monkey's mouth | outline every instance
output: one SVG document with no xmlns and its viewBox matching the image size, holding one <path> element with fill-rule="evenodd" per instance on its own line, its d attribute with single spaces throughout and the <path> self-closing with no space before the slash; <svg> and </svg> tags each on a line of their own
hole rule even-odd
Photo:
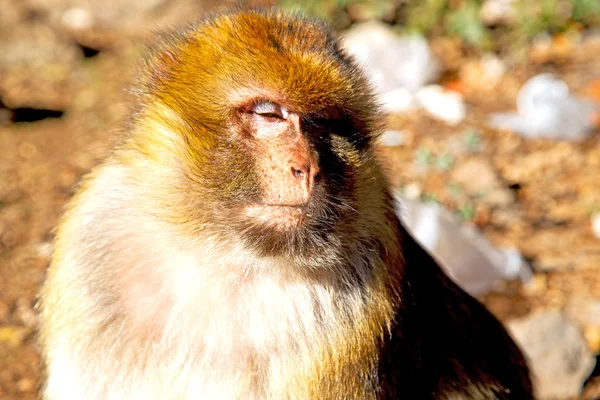
<svg viewBox="0 0 600 400">
<path fill-rule="evenodd" d="M 312 216 L 308 205 L 267 204 L 256 204 L 246 208 L 246 216 L 252 220 L 262 225 L 267 226 L 281 230 L 286 230 L 295 228 L 302 225 L 308 219 Z"/>
<path fill-rule="evenodd" d="M 308 203 L 300 204 L 287 204 L 281 203 L 283 204 L 271 203 L 261 203 L 260 205 L 267 207 L 275 207 L 294 208 L 307 208 L 309 204 Z"/>
<path fill-rule="evenodd" d="M 293 205 L 256 203 L 243 207 L 239 228 L 245 240 L 264 255 L 277 255 L 288 254 L 296 256 L 303 255 L 307 257 L 315 256 L 326 246 L 342 215 L 336 208 L 333 203 L 326 203 L 323 199 L 313 198 L 305 205 Z"/>
</svg>

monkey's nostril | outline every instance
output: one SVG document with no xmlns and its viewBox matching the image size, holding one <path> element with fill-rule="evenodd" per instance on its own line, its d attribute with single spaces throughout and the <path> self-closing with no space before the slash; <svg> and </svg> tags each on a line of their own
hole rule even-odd
<svg viewBox="0 0 600 400">
<path fill-rule="evenodd" d="M 321 178 L 321 175 L 318 171 L 314 176 L 313 178 L 314 182 L 318 182 Z"/>
</svg>

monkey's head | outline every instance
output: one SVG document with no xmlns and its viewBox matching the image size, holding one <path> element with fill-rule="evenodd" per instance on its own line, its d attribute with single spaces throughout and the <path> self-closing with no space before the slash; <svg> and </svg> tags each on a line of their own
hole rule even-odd
<svg viewBox="0 0 600 400">
<path fill-rule="evenodd" d="M 217 15 L 167 38 L 148 61 L 142 91 L 145 107 L 138 118 L 161 124 L 150 137 L 146 132 L 135 135 L 133 140 L 145 156 L 158 162 L 165 162 L 172 154 L 185 178 L 182 183 L 170 182 L 186 195 L 183 207 L 190 209 L 191 221 L 201 227 L 209 225 L 240 234 L 243 241 L 263 254 L 307 254 L 341 239 L 337 233 L 351 229 L 352 222 L 360 217 L 359 200 L 371 187 L 365 171 L 373 168 L 372 143 L 376 135 L 374 124 L 376 109 L 371 92 L 361 71 L 341 49 L 330 31 L 320 22 L 274 12 L 246 10 Z"/>
</svg>

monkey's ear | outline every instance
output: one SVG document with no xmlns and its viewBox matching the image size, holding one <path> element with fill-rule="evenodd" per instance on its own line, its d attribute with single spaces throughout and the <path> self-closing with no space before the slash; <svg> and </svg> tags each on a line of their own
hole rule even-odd
<svg viewBox="0 0 600 400">
<path fill-rule="evenodd" d="M 155 84 L 166 79 L 170 76 L 172 72 L 174 67 L 178 64 L 176 57 L 173 52 L 167 49 L 163 49 L 163 50 L 156 54 L 153 59 L 151 65 L 151 84 Z"/>
</svg>

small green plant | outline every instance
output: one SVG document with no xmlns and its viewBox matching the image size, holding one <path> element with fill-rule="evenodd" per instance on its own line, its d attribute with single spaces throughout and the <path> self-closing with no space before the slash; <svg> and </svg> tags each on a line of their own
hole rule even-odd
<svg viewBox="0 0 600 400">
<path fill-rule="evenodd" d="M 589 209 L 588 214 L 591 218 L 592 217 L 597 214 L 600 214 L 600 205 L 595 204 L 588 207 Z"/>
<path fill-rule="evenodd" d="M 540 33 L 546 32 L 551 34 L 566 31 L 575 23 L 587 26 L 600 25 L 600 0 L 517 0 L 513 3 L 514 17 L 512 21 L 504 21 L 498 26 L 490 27 L 485 25 L 481 19 L 482 0 L 465 0 L 461 1 L 445 0 L 410 1 L 407 12 L 406 25 L 409 30 L 416 31 L 426 35 L 435 35 L 439 36 L 450 35 L 458 36 L 468 45 L 475 48 L 490 50 L 498 50 L 502 48 L 517 49 Z"/>
<path fill-rule="evenodd" d="M 483 139 L 480 132 L 476 129 L 468 129 L 463 135 L 463 140 L 465 144 L 466 148 L 469 153 L 475 153 L 480 151 L 482 147 L 483 143 Z"/>
<path fill-rule="evenodd" d="M 514 31 L 515 34 L 526 39 L 530 39 L 543 32 L 555 33 L 561 31 L 560 27 L 565 25 L 566 21 L 563 20 L 565 16 L 559 12 L 559 0 L 541 0 L 534 2 L 524 0 L 520 0 L 515 3 L 517 18 L 517 25 Z"/>
<path fill-rule="evenodd" d="M 573 19 L 579 22 L 586 24 L 592 23 L 596 24 L 600 23 L 600 1 L 596 0 L 571 0 L 572 9 L 571 11 Z"/>
<path fill-rule="evenodd" d="M 431 32 L 433 30 L 439 27 L 440 23 L 448 9 L 448 0 L 426 0 L 424 1 L 412 1 L 408 9 L 407 16 L 407 27 L 411 30 L 423 33 Z"/>
<path fill-rule="evenodd" d="M 480 1 L 465 1 L 458 9 L 449 11 L 445 18 L 446 28 L 449 34 L 459 36 L 468 44 L 477 47 L 487 49 L 491 48 L 491 40 L 489 32 L 482 22 L 480 16 Z"/>
<path fill-rule="evenodd" d="M 472 220 L 475 216 L 475 206 L 471 203 L 465 203 L 462 207 L 457 210 L 457 214 L 461 220 L 466 221 Z"/>
<path fill-rule="evenodd" d="M 389 0 L 306 0 L 302 1 L 294 0 L 282 0 L 278 3 L 281 7 L 290 10 L 299 9 L 310 15 L 317 16 L 333 22 L 351 5 L 358 4 L 370 11 L 373 16 L 381 18 L 389 8 Z"/>
<path fill-rule="evenodd" d="M 438 204 L 439 202 L 439 200 L 435 194 L 431 193 L 424 193 L 422 196 L 422 198 L 423 202 L 428 203 L 434 203 Z"/>
<path fill-rule="evenodd" d="M 443 154 L 437 158 L 437 163 L 436 161 L 437 166 L 440 170 L 444 170 L 444 171 L 449 169 L 453 166 L 455 161 L 453 156 L 449 153 L 445 153 Z"/>
<path fill-rule="evenodd" d="M 416 154 L 416 160 L 419 165 L 430 166 L 434 165 L 436 161 L 436 158 L 432 151 L 426 147 L 421 147 L 417 149 Z"/>
<path fill-rule="evenodd" d="M 448 190 L 453 197 L 458 197 L 464 193 L 464 191 L 463 187 L 459 184 L 455 182 L 450 182 L 448 185 Z"/>
<path fill-rule="evenodd" d="M 372 18 L 383 19 L 392 16 L 395 20 L 397 31 L 417 32 L 429 36 L 453 36 L 461 38 L 464 44 L 472 48 L 491 51 L 509 50 L 518 52 L 523 50 L 527 42 L 541 33 L 548 33 L 552 34 L 567 31 L 575 24 L 586 26 L 600 26 L 600 0 L 515 0 L 512 4 L 512 14 L 494 26 L 487 26 L 482 19 L 482 0 L 306 0 L 280 0 L 279 5 L 287 9 L 300 9 L 309 14 L 327 19 L 337 28 L 347 28 L 351 22 L 348 10 L 354 5 L 360 5 Z"/>
<path fill-rule="evenodd" d="M 327 18 L 337 10 L 343 9 L 352 3 L 356 3 L 356 0 L 327 0 L 323 1 L 315 0 L 306 0 L 302 1 L 292 0 L 281 0 L 279 4 L 282 8 L 294 10 L 295 9 L 300 9 L 311 15 Z"/>
</svg>

